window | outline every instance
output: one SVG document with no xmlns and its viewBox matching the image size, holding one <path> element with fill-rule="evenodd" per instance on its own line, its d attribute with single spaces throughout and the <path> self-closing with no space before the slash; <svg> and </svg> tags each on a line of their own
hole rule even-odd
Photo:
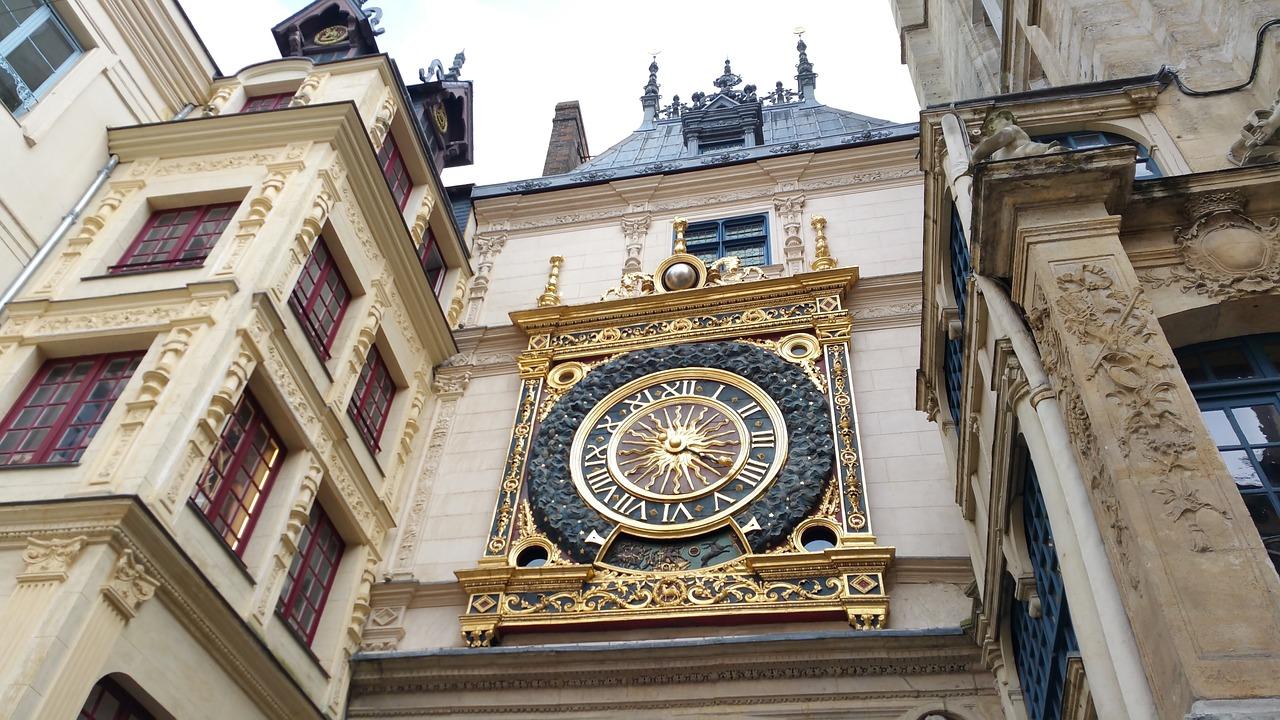
<svg viewBox="0 0 1280 720">
<path fill-rule="evenodd" d="M 370 350 L 356 384 L 355 390 L 348 406 L 348 413 L 355 423 L 366 444 L 374 453 L 379 450 L 379 441 L 396 388 L 387 366 L 376 344 Z"/>
<path fill-rule="evenodd" d="M 1280 333 L 1251 336 L 1181 348 L 1175 354 L 1198 402 L 1204 422 L 1239 490 L 1274 565 L 1280 572 Z"/>
<path fill-rule="evenodd" d="M 298 542 L 298 550 L 293 559 L 283 588 L 277 610 L 291 629 L 309 645 L 312 641 L 335 577 L 339 562 L 345 550 L 345 543 L 321 506 L 317 502 L 312 509 L 308 523 L 303 529 Z"/>
<path fill-rule="evenodd" d="M 22 465 L 77 462 L 140 362 L 143 353 L 137 352 L 46 361 L 0 425 L 0 465 Z"/>
<path fill-rule="evenodd" d="M 387 182 L 394 200 L 399 208 L 403 210 L 407 202 L 412 186 L 412 182 L 403 158 L 393 136 L 388 133 L 381 148 L 377 154 L 378 163 Z"/>
<path fill-rule="evenodd" d="M 295 95 L 294 91 L 248 97 L 240 112 L 247 113 L 274 110 L 289 107 Z"/>
<path fill-rule="evenodd" d="M 247 391 L 226 421 L 219 440 L 192 495 L 192 501 L 232 550 L 241 555 L 264 504 L 275 476 L 285 457 L 285 449 L 260 407 Z"/>
<path fill-rule="evenodd" d="M 330 350 L 351 297 L 350 292 L 323 238 L 319 236 L 292 292 L 289 303 L 316 352 L 324 359 L 330 358 Z"/>
<path fill-rule="evenodd" d="M 93 686 L 85 703 L 77 716 L 77 720 L 153 720 L 153 716 L 142 707 L 140 703 L 114 681 L 104 676 Z"/>
<path fill-rule="evenodd" d="M 1015 661 L 1020 679 L 1029 720 L 1055 720 L 1060 717 L 1068 660 L 1078 649 L 1045 505 L 1034 467 L 1026 453 L 1025 446 L 1019 437 L 1019 455 L 1024 474 L 1023 511 L 1025 538 L 1040 603 L 1039 617 L 1033 616 L 1027 602 L 1017 601 L 1013 603 L 1011 622 Z"/>
<path fill-rule="evenodd" d="M 446 269 L 437 243 L 432 230 L 428 227 L 422 242 L 417 249 L 417 255 L 430 287 L 433 293 L 438 294 L 440 290 Z"/>
<path fill-rule="evenodd" d="M 47 0 L 0 0 L 0 100 L 11 113 L 18 115 L 34 107 L 39 97 L 47 93 L 81 53 L 81 48 L 50 6 Z"/>
<path fill-rule="evenodd" d="M 769 264 L 767 217 L 762 215 L 748 217 L 695 223 L 688 226 L 685 236 L 688 251 L 708 264 L 719 258 L 731 256 L 738 257 L 743 266 L 760 266 Z"/>
<path fill-rule="evenodd" d="M 1033 139 L 1042 142 L 1056 141 L 1069 150 L 1085 150 L 1117 145 L 1130 144 L 1137 145 L 1135 179 L 1139 180 L 1160 177 L 1161 171 L 1149 154 L 1148 148 L 1127 137 L 1113 133 L 1090 131 L 1083 131 L 1054 135 L 1038 136 Z"/>
<path fill-rule="evenodd" d="M 190 207 L 154 212 L 117 264 L 108 269 L 110 275 L 160 269 L 193 267 L 202 264 L 228 225 L 239 204 L 234 202 Z"/>
<path fill-rule="evenodd" d="M 963 330 L 965 326 L 968 282 L 972 273 L 970 255 L 962 225 L 957 210 L 952 206 L 949 242 L 951 284 L 957 305 L 958 321 Z M 946 394 L 951 415 L 958 428 L 960 423 L 962 399 L 964 348 L 963 337 L 953 339 L 948 336 L 945 340 L 943 363 Z"/>
</svg>

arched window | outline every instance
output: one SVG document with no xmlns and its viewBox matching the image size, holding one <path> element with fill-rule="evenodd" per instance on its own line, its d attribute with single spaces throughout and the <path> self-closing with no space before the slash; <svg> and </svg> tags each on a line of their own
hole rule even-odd
<svg viewBox="0 0 1280 720">
<path fill-rule="evenodd" d="M 154 720 L 154 716 L 145 709 L 140 702 L 119 684 L 109 677 L 103 677 L 92 688 L 76 720 Z"/>
<path fill-rule="evenodd" d="M 1248 336 L 1184 347 L 1174 352 L 1198 402 L 1204 422 L 1239 490 L 1273 562 L 1280 572 L 1280 333 Z"/>
<path fill-rule="evenodd" d="M 1033 465 L 1020 438 L 1014 462 L 1021 465 L 1024 478 L 1022 510 L 1026 544 L 1039 602 L 1038 608 L 1025 601 L 1014 601 L 1011 615 L 1014 655 L 1028 717 L 1032 720 L 1055 720 L 1060 718 L 1069 657 L 1079 651 L 1068 607 L 1044 500 Z"/>
<path fill-rule="evenodd" d="M 1033 139 L 1042 142 L 1056 141 L 1065 148 L 1072 150 L 1086 150 L 1116 145 L 1131 144 L 1136 145 L 1136 160 L 1135 179 L 1140 180 L 1159 177 L 1163 174 L 1150 155 L 1148 148 L 1132 139 L 1115 133 L 1095 131 L 1076 131 L 1060 134 L 1038 136 Z"/>
</svg>

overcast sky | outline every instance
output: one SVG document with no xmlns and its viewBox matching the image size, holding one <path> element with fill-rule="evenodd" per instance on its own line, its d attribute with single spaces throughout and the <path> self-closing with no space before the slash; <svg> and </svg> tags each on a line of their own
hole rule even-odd
<svg viewBox="0 0 1280 720">
<path fill-rule="evenodd" d="M 817 74 L 817 100 L 831 106 L 897 122 L 915 121 L 918 107 L 905 66 L 900 64 L 898 39 L 887 0 L 734 0 L 649 0 L 622 2 L 615 0 L 369 0 L 384 10 L 379 47 L 395 59 L 407 82 L 417 82 L 417 70 L 438 57 L 447 68 L 455 52 L 465 49 L 467 59 L 461 77 L 474 82 L 475 166 L 445 171 L 445 183 L 494 183 L 540 176 L 556 102 L 580 100 L 591 152 L 599 154 L 640 125 L 640 99 L 652 50 L 658 50 L 659 78 L 664 105 L 677 93 L 685 102 L 694 91 L 710 92 L 727 56 L 735 73 L 767 92 L 779 80 L 794 89 L 796 27 L 804 27 L 809 57 Z M 180 0 L 225 75 L 250 64 L 279 57 L 269 28 L 305 5 L 307 0 Z"/>
</svg>

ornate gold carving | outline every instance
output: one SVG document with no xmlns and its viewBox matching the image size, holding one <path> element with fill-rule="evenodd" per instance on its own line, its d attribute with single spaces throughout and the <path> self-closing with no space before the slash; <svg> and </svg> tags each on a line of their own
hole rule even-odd
<svg viewBox="0 0 1280 720">
<path fill-rule="evenodd" d="M 673 220 L 672 225 L 675 235 L 675 239 L 673 249 L 673 254 L 683 254 L 687 253 L 685 234 L 688 225 L 688 221 L 682 217 L 678 217 Z"/>
<path fill-rule="evenodd" d="M 550 257 L 550 269 L 544 291 L 537 299 L 538 307 L 549 307 L 561 304 L 559 281 L 560 272 L 565 258 L 559 255 L 555 255 Z"/>
<path fill-rule="evenodd" d="M 811 270 L 818 271 L 827 270 L 837 267 L 837 261 L 831 257 L 825 230 L 827 222 L 824 216 L 818 215 L 811 218 L 810 224 L 815 232 L 815 258 L 811 266 Z"/>
<path fill-rule="evenodd" d="M 763 270 L 759 267 L 754 266 L 742 267 L 740 258 L 732 255 L 714 260 L 708 267 L 706 286 L 719 286 L 764 279 L 765 275 Z"/>
<path fill-rule="evenodd" d="M 524 468 L 527 457 L 537 401 L 542 384 L 541 379 L 527 377 L 522 383 L 522 392 L 497 505 L 485 555 L 499 556 L 505 553 L 516 508 L 516 500 L 524 475 Z"/>
<path fill-rule="evenodd" d="M 126 622 L 136 616 L 138 610 L 143 603 L 152 597 L 161 581 L 149 574 L 146 565 L 135 557 L 133 550 L 125 549 L 121 553 L 109 578 L 102 588 L 102 594 Z"/>
<path fill-rule="evenodd" d="M 520 542 L 513 550 L 511 554 L 511 564 L 516 565 L 515 560 L 528 541 L 534 541 L 547 550 L 547 558 L 544 566 L 563 566 L 572 564 L 562 554 L 559 550 L 538 527 L 528 500 L 521 500 L 517 518 L 517 532 Z"/>
<path fill-rule="evenodd" d="M 601 301 L 605 301 L 638 297 L 653 294 L 655 290 L 653 275 L 639 272 L 629 272 L 624 274 L 619 285 L 610 289 L 601 297 Z"/>
<path fill-rule="evenodd" d="M 1267 225 L 1259 224 L 1244 214 L 1246 199 L 1234 190 L 1197 194 L 1186 203 L 1186 216 L 1194 221 L 1190 227 L 1174 229 L 1175 243 L 1183 264 L 1189 272 L 1173 268 L 1165 276 L 1158 271 L 1146 271 L 1139 276 L 1145 284 L 1158 288 L 1180 283 L 1183 294 L 1192 291 L 1217 299 L 1233 299 L 1263 292 L 1275 292 L 1280 286 L 1280 218 L 1273 217 Z"/>
<path fill-rule="evenodd" d="M 865 532 L 867 528 L 867 518 L 862 505 L 862 483 L 858 466 L 857 438 L 852 404 L 851 389 L 848 384 L 845 361 L 846 355 L 845 346 L 827 346 L 826 351 L 831 383 L 830 396 L 836 419 L 836 430 L 839 441 L 837 445 L 839 479 L 843 485 L 847 504 L 845 508 L 847 529 L 854 532 Z"/>
<path fill-rule="evenodd" d="M 26 568 L 16 577 L 20 584 L 51 582 L 59 583 L 66 580 L 71 567 L 88 538 L 81 535 L 68 538 L 52 538 L 45 540 L 34 537 L 27 537 L 27 545 L 22 556 Z"/>
</svg>

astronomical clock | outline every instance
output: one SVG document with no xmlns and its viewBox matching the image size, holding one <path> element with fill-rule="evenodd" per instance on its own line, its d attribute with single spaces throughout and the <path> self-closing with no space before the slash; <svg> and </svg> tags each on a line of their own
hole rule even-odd
<svg viewBox="0 0 1280 720">
<path fill-rule="evenodd" d="M 521 393 L 485 553 L 476 568 L 457 572 L 470 599 L 460 624 L 469 646 L 492 645 L 503 633 L 636 626 L 846 619 L 857 629 L 883 628 L 889 609 L 884 577 L 894 549 L 877 545 L 868 519 L 849 369 L 850 316 L 842 303 L 857 278 L 857 269 L 832 267 L 790 277 L 763 278 L 758 268 L 740 268 L 732 257 L 707 265 L 683 250 L 683 221 L 677 221 L 676 251 L 652 275 L 630 274 L 599 303 L 567 307 L 558 304 L 558 257 L 539 308 L 511 314 L 530 341 L 519 358 Z"/>
</svg>

